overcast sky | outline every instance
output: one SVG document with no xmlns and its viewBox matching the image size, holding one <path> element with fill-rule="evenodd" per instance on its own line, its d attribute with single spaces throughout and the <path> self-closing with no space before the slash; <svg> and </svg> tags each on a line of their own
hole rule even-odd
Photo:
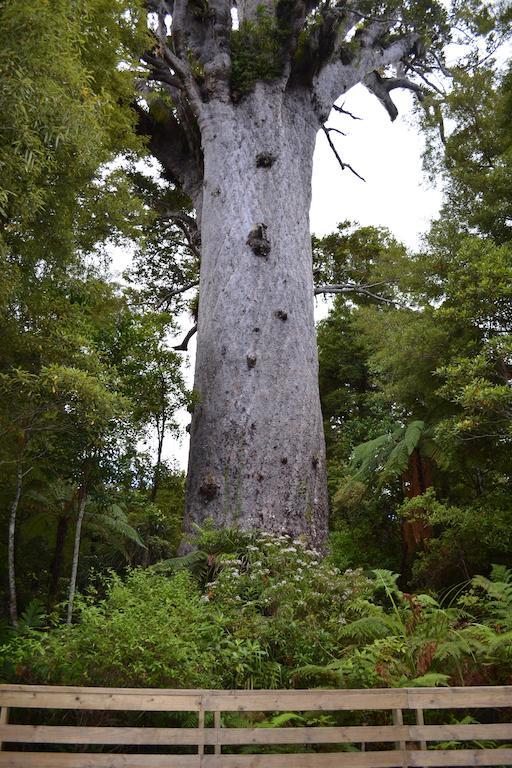
<svg viewBox="0 0 512 768">
<path fill-rule="evenodd" d="M 422 172 L 423 139 L 413 124 L 412 111 L 412 97 L 406 93 L 394 92 L 394 97 L 401 114 L 393 124 L 382 106 L 361 86 L 356 86 L 344 100 L 344 107 L 363 119 L 356 121 L 334 112 L 327 124 L 346 132 L 346 137 L 332 132 L 331 136 L 342 159 L 351 164 L 366 181 L 362 182 L 347 170 L 342 171 L 329 147 L 323 131 L 318 134 L 314 163 L 311 220 L 312 232 L 322 235 L 332 232 L 340 222 L 348 219 L 363 225 L 385 226 L 400 240 L 413 249 L 420 244 L 422 235 L 438 212 L 441 200 L 441 190 L 432 188 Z M 181 440 L 167 439 L 164 452 L 166 460 L 175 462 L 178 468 L 186 469 L 188 452 L 188 436 L 184 430 Z M 192 389 L 195 343 L 190 345 L 190 353 L 184 356 L 186 380 Z M 326 303 L 317 299 L 317 318 L 325 315 Z M 179 413 L 180 422 L 184 427 L 190 420 L 189 413 Z M 191 321 L 184 319 L 184 330 L 188 330 Z"/>
</svg>

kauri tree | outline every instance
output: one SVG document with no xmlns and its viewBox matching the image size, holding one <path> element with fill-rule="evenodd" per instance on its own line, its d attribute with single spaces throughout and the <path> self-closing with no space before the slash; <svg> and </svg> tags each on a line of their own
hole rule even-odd
<svg viewBox="0 0 512 768">
<path fill-rule="evenodd" d="M 442 50 L 450 35 L 450 18 L 444 4 L 433 0 L 388 1 L 242 0 L 234 7 L 230 0 L 149 0 L 154 47 L 142 57 L 150 71 L 136 108 L 151 151 L 162 165 L 166 176 L 189 196 L 195 209 L 201 252 L 197 352 L 185 527 L 210 517 L 216 524 L 308 535 L 318 545 L 325 540 L 328 518 L 324 440 L 318 390 L 318 364 L 313 309 L 314 291 L 309 216 L 313 151 L 317 134 L 324 126 L 337 99 L 361 82 L 382 102 L 393 120 L 398 112 L 389 94 L 396 88 L 407 88 L 420 96 L 432 70 L 446 74 Z M 485 8 L 458 8 L 471 27 L 470 11 L 486 17 Z"/>
</svg>

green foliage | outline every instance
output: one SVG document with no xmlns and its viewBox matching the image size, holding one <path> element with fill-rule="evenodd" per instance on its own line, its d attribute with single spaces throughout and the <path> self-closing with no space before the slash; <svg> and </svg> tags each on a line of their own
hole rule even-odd
<svg viewBox="0 0 512 768">
<path fill-rule="evenodd" d="M 171 577 L 149 570 L 133 570 L 124 582 L 113 574 L 99 592 L 77 601 L 78 622 L 73 627 L 52 629 L 46 634 L 33 635 L 25 642 L 13 640 L 3 648 L 4 674 L 36 681 L 96 683 L 177 687 L 278 687 L 288 683 L 294 667 L 312 662 L 326 663 L 340 635 L 340 620 L 347 600 L 368 590 L 369 581 L 359 573 L 343 575 L 300 542 L 281 537 L 248 535 L 227 531 L 217 534 L 208 529 L 201 537 L 210 565 L 209 582 L 204 583 L 205 573 L 199 572 L 194 581 L 185 568 Z M 195 571 L 195 560 L 189 556 L 186 563 Z"/>
<path fill-rule="evenodd" d="M 43 207 L 60 206 L 56 196 L 64 192 L 64 187 L 69 184 L 68 197 L 95 173 L 99 164 L 108 160 L 120 147 L 133 148 L 140 146 L 133 131 L 133 118 L 129 107 L 134 77 L 127 66 L 121 69 L 118 65 L 120 58 L 133 64 L 147 40 L 142 8 L 133 7 L 128 14 L 124 2 L 109 3 L 104 0 L 85 0 L 71 5 L 64 1 L 26 3 L 15 0 L 0 6 L 0 62 L 2 97 L 2 134 L 0 138 L 0 163 L 2 182 L 0 190 L 0 216 L 9 222 L 8 232 L 16 229 L 20 223 L 33 223 Z"/>
<path fill-rule="evenodd" d="M 258 9 L 256 21 L 243 21 L 238 30 L 232 29 L 230 36 L 230 42 L 232 66 L 231 73 L 231 87 L 233 95 L 238 98 L 250 92 L 259 80 L 272 80 L 280 75 L 283 68 L 282 45 L 287 36 L 287 32 L 265 6 L 261 5 Z"/>
<path fill-rule="evenodd" d="M 187 574 L 183 573 L 169 579 L 141 570 L 135 570 L 128 575 L 124 583 L 113 574 L 105 585 L 105 599 L 82 598 L 77 602 L 78 624 L 70 628 L 59 628 L 24 642 L 12 641 L 10 661 L 18 668 L 18 674 L 34 681 L 45 679 L 49 682 L 67 684 L 72 682 L 91 685 L 103 683 L 112 686 L 199 687 L 218 686 L 220 669 L 215 669 L 215 661 L 209 646 L 218 642 L 222 622 L 212 623 L 211 613 L 201 600 L 199 592 Z"/>
<path fill-rule="evenodd" d="M 319 329 L 321 396 L 326 417 L 334 552 L 340 565 L 383 565 L 402 570 L 402 583 L 439 589 L 488 570 L 491 562 L 510 563 L 511 490 L 510 455 L 512 428 L 511 381 L 512 286 L 510 242 L 510 122 L 511 82 L 508 63 L 500 73 L 493 62 L 480 67 L 472 57 L 470 68 L 455 72 L 454 86 L 443 106 L 453 123 L 442 147 L 433 136 L 439 126 L 432 124 L 427 162 L 437 170 L 442 166 L 446 180 L 446 202 L 439 219 L 433 224 L 422 253 L 408 254 L 362 227 L 358 240 L 343 225 L 338 232 L 318 242 L 316 260 L 322 280 L 349 283 L 358 279 L 352 265 L 358 266 L 363 281 L 389 302 L 362 295 L 338 296 L 329 316 Z M 491 18 L 482 3 L 458 5 L 454 12 L 488 33 Z M 417 546 L 409 572 L 411 545 L 404 532 L 413 532 Z M 399 526 L 403 526 L 404 542 L 400 542 Z M 504 31 L 499 22 L 496 35 Z"/>
<path fill-rule="evenodd" d="M 70 627 L 53 626 L 43 631 L 29 618 L 26 630 L 6 638 L 0 652 L 2 678 L 14 681 L 70 684 L 179 687 L 362 687 L 415 686 L 505 683 L 512 671 L 512 588 L 510 571 L 497 565 L 489 578 L 476 577 L 446 605 L 427 594 L 406 594 L 397 585 L 397 575 L 385 570 L 341 572 L 298 540 L 277 536 L 206 531 L 202 541 L 210 571 L 196 573 L 193 557 L 175 575 L 140 569 L 131 570 L 123 580 L 114 573 L 77 601 L 78 622 Z M 286 713 L 260 722 L 261 727 L 280 727 L 303 721 Z"/>
</svg>

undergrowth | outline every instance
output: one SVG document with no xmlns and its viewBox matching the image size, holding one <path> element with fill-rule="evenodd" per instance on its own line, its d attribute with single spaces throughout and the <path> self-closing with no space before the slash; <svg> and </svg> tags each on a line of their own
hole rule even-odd
<svg viewBox="0 0 512 768">
<path fill-rule="evenodd" d="M 77 622 L 70 627 L 54 625 L 39 614 L 24 623 L 22 632 L 6 634 L 0 650 L 0 673 L 3 681 L 113 686 L 238 688 L 321 687 L 380 687 L 487 684 L 510 684 L 512 677 L 512 574 L 504 567 L 495 567 L 489 578 L 477 576 L 441 601 L 431 594 L 405 594 L 397 587 L 397 576 L 386 570 L 339 570 L 300 540 L 287 537 L 205 529 L 199 534 L 192 554 L 145 569 L 132 569 L 123 580 L 113 573 L 95 591 L 77 598 Z"/>
</svg>

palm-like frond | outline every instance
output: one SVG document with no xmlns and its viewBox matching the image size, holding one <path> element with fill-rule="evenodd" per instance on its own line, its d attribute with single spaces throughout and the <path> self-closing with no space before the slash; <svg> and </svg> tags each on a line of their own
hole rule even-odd
<svg viewBox="0 0 512 768">
<path fill-rule="evenodd" d="M 117 534 L 120 538 L 129 540 L 135 543 L 139 546 L 145 547 L 137 531 L 128 523 L 128 519 L 124 509 L 119 505 L 114 503 L 106 507 L 98 507 L 93 504 L 89 504 L 88 515 L 86 519 L 88 528 L 97 530 L 101 533 L 112 533 Z"/>
<path fill-rule="evenodd" d="M 152 566 L 152 570 L 159 572 L 176 573 L 182 570 L 188 570 L 195 574 L 202 575 L 208 566 L 208 554 L 202 550 L 195 550 L 182 556 L 163 560 Z"/>
</svg>

